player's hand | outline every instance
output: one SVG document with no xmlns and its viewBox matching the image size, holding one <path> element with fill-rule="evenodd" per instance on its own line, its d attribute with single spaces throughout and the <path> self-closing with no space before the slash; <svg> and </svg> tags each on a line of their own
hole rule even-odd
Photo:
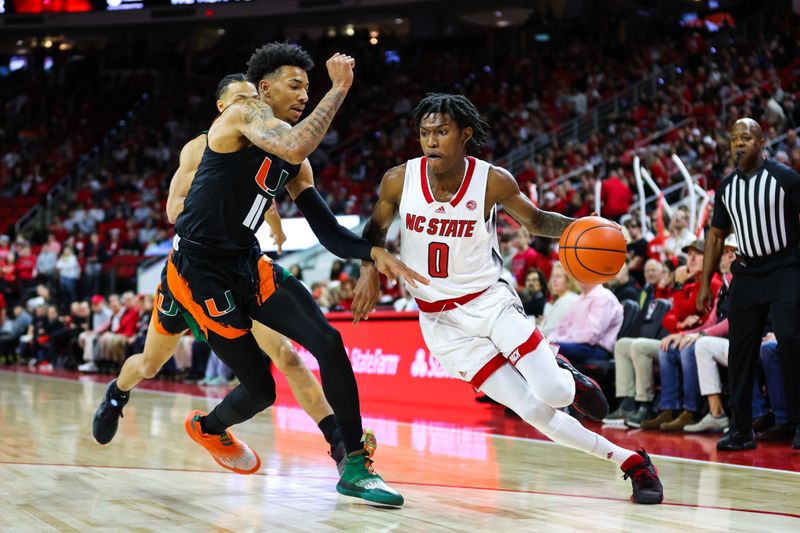
<svg viewBox="0 0 800 533">
<path fill-rule="evenodd" d="M 696 307 L 697 311 L 704 314 L 712 309 L 713 305 L 713 297 L 710 290 L 709 286 L 705 284 L 701 284 L 701 286 L 697 296 L 696 303 Z"/>
<path fill-rule="evenodd" d="M 368 320 L 368 313 L 372 310 L 380 295 L 380 284 L 376 267 L 373 264 L 365 262 L 362 266 L 360 272 L 360 276 L 354 290 L 354 297 L 351 306 L 351 310 L 353 314 L 353 322 L 356 326 L 360 319 Z"/>
<path fill-rule="evenodd" d="M 275 230 L 271 229 L 270 233 L 270 237 L 273 239 L 274 243 L 277 247 L 277 254 L 280 255 L 282 254 L 282 246 L 287 239 L 286 235 L 281 228 Z"/>
<path fill-rule="evenodd" d="M 352 84 L 354 75 L 353 70 L 355 66 L 355 60 L 351 56 L 336 52 L 326 63 L 329 76 L 334 86 L 342 88 L 346 90 L 350 88 Z"/>
<path fill-rule="evenodd" d="M 388 278 L 393 279 L 399 282 L 403 280 L 409 285 L 414 288 L 418 287 L 417 282 L 426 285 L 430 284 L 430 280 L 424 277 L 408 267 L 391 253 L 384 249 L 379 247 L 372 247 L 371 258 L 375 261 L 375 265 L 379 272 Z"/>
</svg>

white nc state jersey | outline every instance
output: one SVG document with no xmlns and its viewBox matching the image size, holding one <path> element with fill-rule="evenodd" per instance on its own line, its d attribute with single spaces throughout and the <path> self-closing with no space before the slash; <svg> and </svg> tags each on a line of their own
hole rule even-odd
<svg viewBox="0 0 800 533">
<path fill-rule="evenodd" d="M 406 165 L 404 187 L 399 209 L 401 228 L 401 259 L 406 265 L 430 279 L 430 286 L 418 284 L 418 288 L 407 287 L 411 295 L 426 302 L 448 300 L 482 291 L 489 287 L 499 279 L 502 269 L 496 230 L 496 208 L 492 207 L 488 222 L 484 219 L 486 188 L 490 164 L 468 156 L 465 175 L 458 191 L 449 202 L 439 202 L 434 199 L 427 175 L 427 159 L 423 157 L 408 161 Z"/>
</svg>

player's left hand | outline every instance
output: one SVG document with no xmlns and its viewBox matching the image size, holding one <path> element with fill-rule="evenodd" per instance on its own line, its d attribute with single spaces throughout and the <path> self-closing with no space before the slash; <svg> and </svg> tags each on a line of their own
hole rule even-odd
<svg viewBox="0 0 800 533">
<path fill-rule="evenodd" d="M 411 269 L 391 253 L 383 248 L 373 246 L 371 255 L 379 272 L 383 274 L 388 278 L 393 279 L 399 282 L 402 280 L 415 289 L 418 287 L 417 282 L 426 285 L 430 284 L 430 280 Z"/>
<path fill-rule="evenodd" d="M 377 270 L 373 264 L 365 262 L 361 268 L 360 275 L 354 290 L 354 297 L 351 305 L 351 309 L 353 316 L 353 322 L 356 326 L 359 321 L 368 319 L 368 313 L 372 310 L 380 295 L 380 284 Z"/>
<path fill-rule="evenodd" d="M 270 236 L 273 240 L 277 248 L 277 254 L 280 255 L 282 254 L 282 245 L 287 239 L 286 235 L 281 228 L 277 230 L 273 230 L 270 232 Z"/>
</svg>

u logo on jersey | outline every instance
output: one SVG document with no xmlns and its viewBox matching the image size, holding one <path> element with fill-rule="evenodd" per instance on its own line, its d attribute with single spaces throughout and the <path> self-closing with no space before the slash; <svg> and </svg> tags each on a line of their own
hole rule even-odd
<svg viewBox="0 0 800 533">
<path fill-rule="evenodd" d="M 272 162 L 270 158 L 267 155 L 262 163 L 255 177 L 256 182 L 262 190 L 270 196 L 274 198 L 286 182 L 289 174 L 287 170 L 282 170 L 279 176 L 277 185 L 273 188 L 269 187 L 267 180 Z"/>
<path fill-rule="evenodd" d="M 227 304 L 227 308 L 223 310 L 220 310 L 217 305 L 214 297 L 206 299 L 204 303 L 210 317 L 215 318 L 222 316 L 229 313 L 235 309 L 235 305 L 233 301 L 231 290 L 226 290 L 224 294 Z"/>
<path fill-rule="evenodd" d="M 173 299 L 169 298 L 169 307 L 166 309 L 164 308 L 165 296 L 163 292 L 159 291 L 157 297 L 157 306 L 160 312 L 166 316 L 176 316 L 179 310 L 178 306 Z"/>
</svg>

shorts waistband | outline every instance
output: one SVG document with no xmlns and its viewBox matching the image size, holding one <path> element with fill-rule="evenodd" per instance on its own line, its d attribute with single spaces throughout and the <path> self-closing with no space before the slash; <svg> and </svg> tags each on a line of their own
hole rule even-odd
<svg viewBox="0 0 800 533">
<path fill-rule="evenodd" d="M 175 234 L 173 238 L 172 246 L 173 250 L 185 253 L 218 254 L 229 256 L 235 256 L 250 252 L 256 245 L 248 249 L 239 249 L 241 250 L 218 248 L 193 241 Z"/>
<path fill-rule="evenodd" d="M 429 313 L 446 311 L 454 309 L 459 305 L 463 305 L 475 299 L 488 290 L 488 286 L 486 289 L 475 293 L 465 295 L 457 298 L 437 301 L 433 302 L 428 302 L 415 298 L 420 311 Z"/>
</svg>

